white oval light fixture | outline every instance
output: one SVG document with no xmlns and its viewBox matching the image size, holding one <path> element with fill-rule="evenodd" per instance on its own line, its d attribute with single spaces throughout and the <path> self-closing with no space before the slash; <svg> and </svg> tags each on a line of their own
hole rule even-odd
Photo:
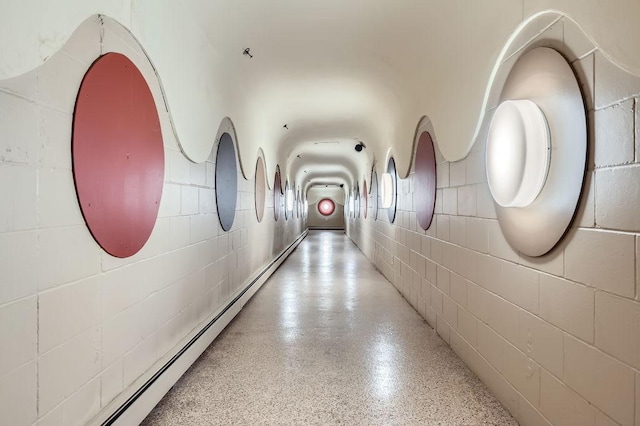
<svg viewBox="0 0 640 426">
<path fill-rule="evenodd" d="M 380 187 L 381 193 L 381 198 L 382 208 L 389 208 L 392 206 L 393 198 L 393 184 L 392 177 L 390 173 L 383 173 L 381 176 L 381 183 Z"/>
<path fill-rule="evenodd" d="M 488 184 L 494 200 L 502 207 L 525 207 L 531 204 L 540 193 L 545 183 L 549 168 L 551 145 L 548 123 L 543 113 L 535 103 L 526 99 L 524 100 L 507 100 L 502 102 L 496 110 L 490 125 L 486 150 L 486 160 Z"/>
<path fill-rule="evenodd" d="M 289 212 L 293 211 L 294 203 L 293 196 L 293 192 L 292 190 L 288 190 L 286 196 L 286 207 Z"/>
</svg>

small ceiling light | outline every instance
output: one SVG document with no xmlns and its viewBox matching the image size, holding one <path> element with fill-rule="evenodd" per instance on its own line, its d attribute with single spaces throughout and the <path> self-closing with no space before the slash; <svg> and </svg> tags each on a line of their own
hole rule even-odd
<svg viewBox="0 0 640 426">
<path fill-rule="evenodd" d="M 529 100 L 506 100 L 500 104 L 496 110 L 490 125 L 486 150 L 486 163 L 488 183 L 493 198 L 501 207 L 525 207 L 529 205 L 537 198 L 545 184 L 549 168 L 551 146 L 549 128 L 544 114 L 536 104 Z"/>
<path fill-rule="evenodd" d="M 392 206 L 393 196 L 393 182 L 392 177 L 390 173 L 383 173 L 381 176 L 381 196 L 382 208 L 389 208 Z"/>
<path fill-rule="evenodd" d="M 249 57 L 250 59 L 254 57 L 253 56 L 250 52 L 250 48 L 246 48 L 245 50 L 244 48 L 243 55 L 244 55 Z"/>
</svg>

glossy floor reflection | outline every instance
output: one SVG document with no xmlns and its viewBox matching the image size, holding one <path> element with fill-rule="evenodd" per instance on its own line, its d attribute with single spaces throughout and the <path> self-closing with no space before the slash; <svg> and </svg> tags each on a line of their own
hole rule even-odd
<svg viewBox="0 0 640 426">
<path fill-rule="evenodd" d="M 311 233 L 236 318 L 163 399 L 142 424 L 149 425 L 280 424 L 388 424 L 490 425 L 517 424 L 480 382 L 342 232 L 316 231 Z"/>
</svg>

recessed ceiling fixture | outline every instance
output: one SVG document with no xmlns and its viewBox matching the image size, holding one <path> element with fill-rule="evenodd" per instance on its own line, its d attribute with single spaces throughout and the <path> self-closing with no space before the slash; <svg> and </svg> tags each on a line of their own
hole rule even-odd
<svg viewBox="0 0 640 426">
<path fill-rule="evenodd" d="M 250 59 L 254 57 L 253 56 L 250 52 L 250 48 L 246 48 L 245 50 L 244 48 L 243 55 L 244 55 L 249 57 Z"/>
<path fill-rule="evenodd" d="M 535 48 L 522 55 L 510 71 L 501 95 L 501 103 L 496 110 L 489 128 L 486 150 L 486 170 L 489 187 L 496 204 L 496 211 L 500 226 L 507 240 L 515 249 L 528 256 L 540 256 L 550 251 L 563 236 L 573 217 L 581 192 L 586 162 L 587 130 L 584 104 L 579 86 L 572 69 L 561 54 L 551 48 Z"/>
</svg>

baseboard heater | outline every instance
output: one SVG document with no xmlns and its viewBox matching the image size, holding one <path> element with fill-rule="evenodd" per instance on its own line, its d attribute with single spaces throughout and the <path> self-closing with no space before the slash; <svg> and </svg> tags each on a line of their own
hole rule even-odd
<svg viewBox="0 0 640 426">
<path fill-rule="evenodd" d="M 215 325 L 219 325 L 218 322 L 226 313 L 233 309 L 238 311 L 224 324 L 218 332 L 212 339 L 212 341 L 237 314 L 244 305 L 240 306 L 236 305 L 254 285 L 264 279 L 263 283 L 280 265 L 286 258 L 308 234 L 308 230 L 306 230 L 274 259 L 236 296 L 208 323 L 153 375 L 145 382 L 123 403 L 105 420 L 101 423 L 96 423 L 105 426 L 110 426 L 123 421 L 122 417 L 144 394 L 155 383 L 191 348 Z M 210 343 L 209 342 L 196 358 L 197 359 Z M 181 377 L 184 371 L 177 376 L 177 378 Z M 278 264 L 276 268 L 271 270 L 276 264 Z M 263 277 L 268 273 L 268 277 Z"/>
</svg>

